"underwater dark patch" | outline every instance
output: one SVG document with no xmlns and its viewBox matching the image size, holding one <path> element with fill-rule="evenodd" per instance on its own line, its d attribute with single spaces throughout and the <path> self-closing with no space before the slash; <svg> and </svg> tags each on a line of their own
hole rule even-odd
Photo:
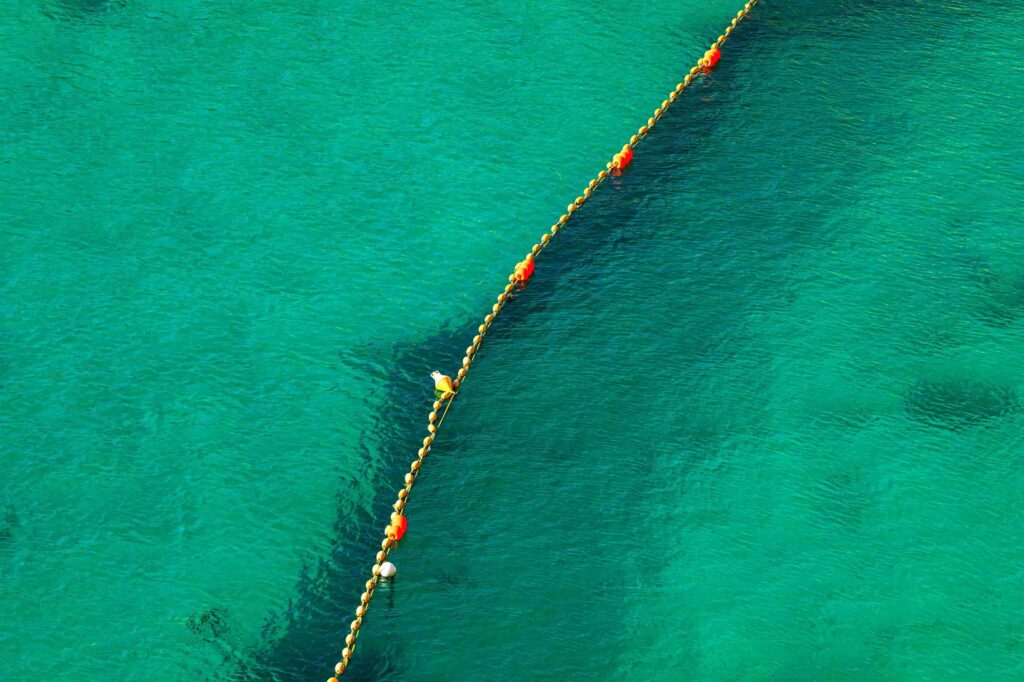
<svg viewBox="0 0 1024 682">
<path fill-rule="evenodd" d="M 0 505 L 0 549 L 4 549 L 10 546 L 14 545 L 16 531 L 20 524 L 20 520 L 13 507 L 8 504 Z"/>
<path fill-rule="evenodd" d="M 121 10 L 127 6 L 127 0 L 56 0 L 55 2 L 47 3 L 42 10 L 44 14 L 54 19 L 71 20 L 91 20 Z"/>
<path fill-rule="evenodd" d="M 991 326 L 998 327 L 1006 327 L 1012 325 L 1024 317 L 1024 276 L 1010 279 L 995 277 L 990 278 L 985 287 L 987 296 L 979 313 L 981 319 Z"/>
<path fill-rule="evenodd" d="M 1021 410 L 1020 397 L 1013 387 L 985 382 L 967 380 L 951 381 L 927 380 L 923 379 L 916 382 L 908 391 L 905 400 L 905 408 L 912 419 L 933 426 L 955 430 L 971 427 L 991 420 L 1019 414 Z"/>
<path fill-rule="evenodd" d="M 218 639 L 230 629 L 225 620 L 225 615 L 220 612 L 215 608 L 201 614 L 191 614 L 186 624 L 189 630 L 206 641 L 211 642 Z"/>
</svg>

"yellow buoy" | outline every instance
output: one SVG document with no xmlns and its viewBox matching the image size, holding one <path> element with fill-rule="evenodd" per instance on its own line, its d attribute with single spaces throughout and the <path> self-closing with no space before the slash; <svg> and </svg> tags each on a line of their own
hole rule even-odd
<svg viewBox="0 0 1024 682">
<path fill-rule="evenodd" d="M 453 390 L 451 377 L 444 375 L 437 371 L 435 371 L 430 374 L 435 383 L 435 389 L 444 393 L 448 393 Z"/>
</svg>

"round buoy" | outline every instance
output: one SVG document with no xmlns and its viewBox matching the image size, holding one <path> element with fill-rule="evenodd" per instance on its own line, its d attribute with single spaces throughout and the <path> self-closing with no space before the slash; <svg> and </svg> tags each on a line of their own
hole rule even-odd
<svg viewBox="0 0 1024 682">
<path fill-rule="evenodd" d="M 612 175 L 617 176 L 621 175 L 624 170 L 629 166 L 633 159 L 633 149 L 628 145 L 624 145 L 621 151 L 613 156 Z"/>
<path fill-rule="evenodd" d="M 396 542 L 400 541 L 406 532 L 408 527 L 407 518 L 398 512 L 392 514 L 391 519 L 391 523 L 385 528 L 385 534 L 389 540 Z M 405 482 L 410 486 L 414 480 L 413 474 L 406 474 Z"/>
<path fill-rule="evenodd" d="M 622 170 L 629 166 L 633 159 L 634 153 L 632 147 L 625 146 L 621 152 L 622 156 Z"/>
<path fill-rule="evenodd" d="M 380 569 L 380 576 L 384 578 L 391 578 L 395 576 L 397 569 L 395 565 L 390 562 L 386 562 L 382 563 Z"/>
<path fill-rule="evenodd" d="M 513 277 L 516 283 L 521 287 L 525 286 L 535 271 L 535 263 L 531 256 L 516 265 Z"/>
<path fill-rule="evenodd" d="M 707 69 L 714 68 L 718 63 L 721 57 L 721 51 L 716 47 L 714 47 L 708 51 L 705 56 L 707 60 Z"/>
</svg>

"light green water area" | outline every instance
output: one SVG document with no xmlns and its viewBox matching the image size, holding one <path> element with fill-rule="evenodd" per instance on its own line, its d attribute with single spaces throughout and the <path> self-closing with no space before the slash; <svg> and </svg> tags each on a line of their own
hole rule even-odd
<svg viewBox="0 0 1024 682">
<path fill-rule="evenodd" d="M 726 45 L 720 67 L 690 88 L 641 145 L 629 173 L 604 185 L 543 255 L 532 282 L 495 323 L 411 497 L 409 533 L 393 556 L 399 576 L 377 592 L 346 680 L 497 680 L 1024 680 L 1024 287 L 1023 7 L 1017 2 L 762 2 Z M 509 271 L 683 75 L 739 8 L 734 0 L 634 3 L 47 1 L 14 1 L 0 15 L 0 677 L 7 681 L 325 680 L 333 670 L 397 490 L 423 436 L 434 368 L 452 373 Z"/>
</svg>

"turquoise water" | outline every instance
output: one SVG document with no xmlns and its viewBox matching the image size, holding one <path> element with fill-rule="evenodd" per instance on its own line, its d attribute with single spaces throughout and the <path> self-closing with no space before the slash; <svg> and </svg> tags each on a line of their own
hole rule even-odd
<svg viewBox="0 0 1024 682">
<path fill-rule="evenodd" d="M 803 2 L 763 4 L 727 45 L 720 69 L 686 93 L 639 149 L 630 173 L 604 186 L 545 253 L 530 287 L 496 323 L 414 491 L 394 586 L 377 594 L 347 680 L 956 680 L 1024 678 L 1024 466 L 1024 268 L 1018 208 L 1024 199 L 1024 144 L 1017 136 L 1024 81 L 1019 58 L 1024 11 L 1017 3 Z M 70 1 L 14 4 L 0 19 L 0 282 L 0 465 L 0 660 L 7 680 L 318 680 L 330 675 L 400 479 L 421 440 L 432 369 L 451 371 L 512 266 L 653 109 L 738 8 L 730 2 L 581 3 L 225 4 Z"/>
</svg>

